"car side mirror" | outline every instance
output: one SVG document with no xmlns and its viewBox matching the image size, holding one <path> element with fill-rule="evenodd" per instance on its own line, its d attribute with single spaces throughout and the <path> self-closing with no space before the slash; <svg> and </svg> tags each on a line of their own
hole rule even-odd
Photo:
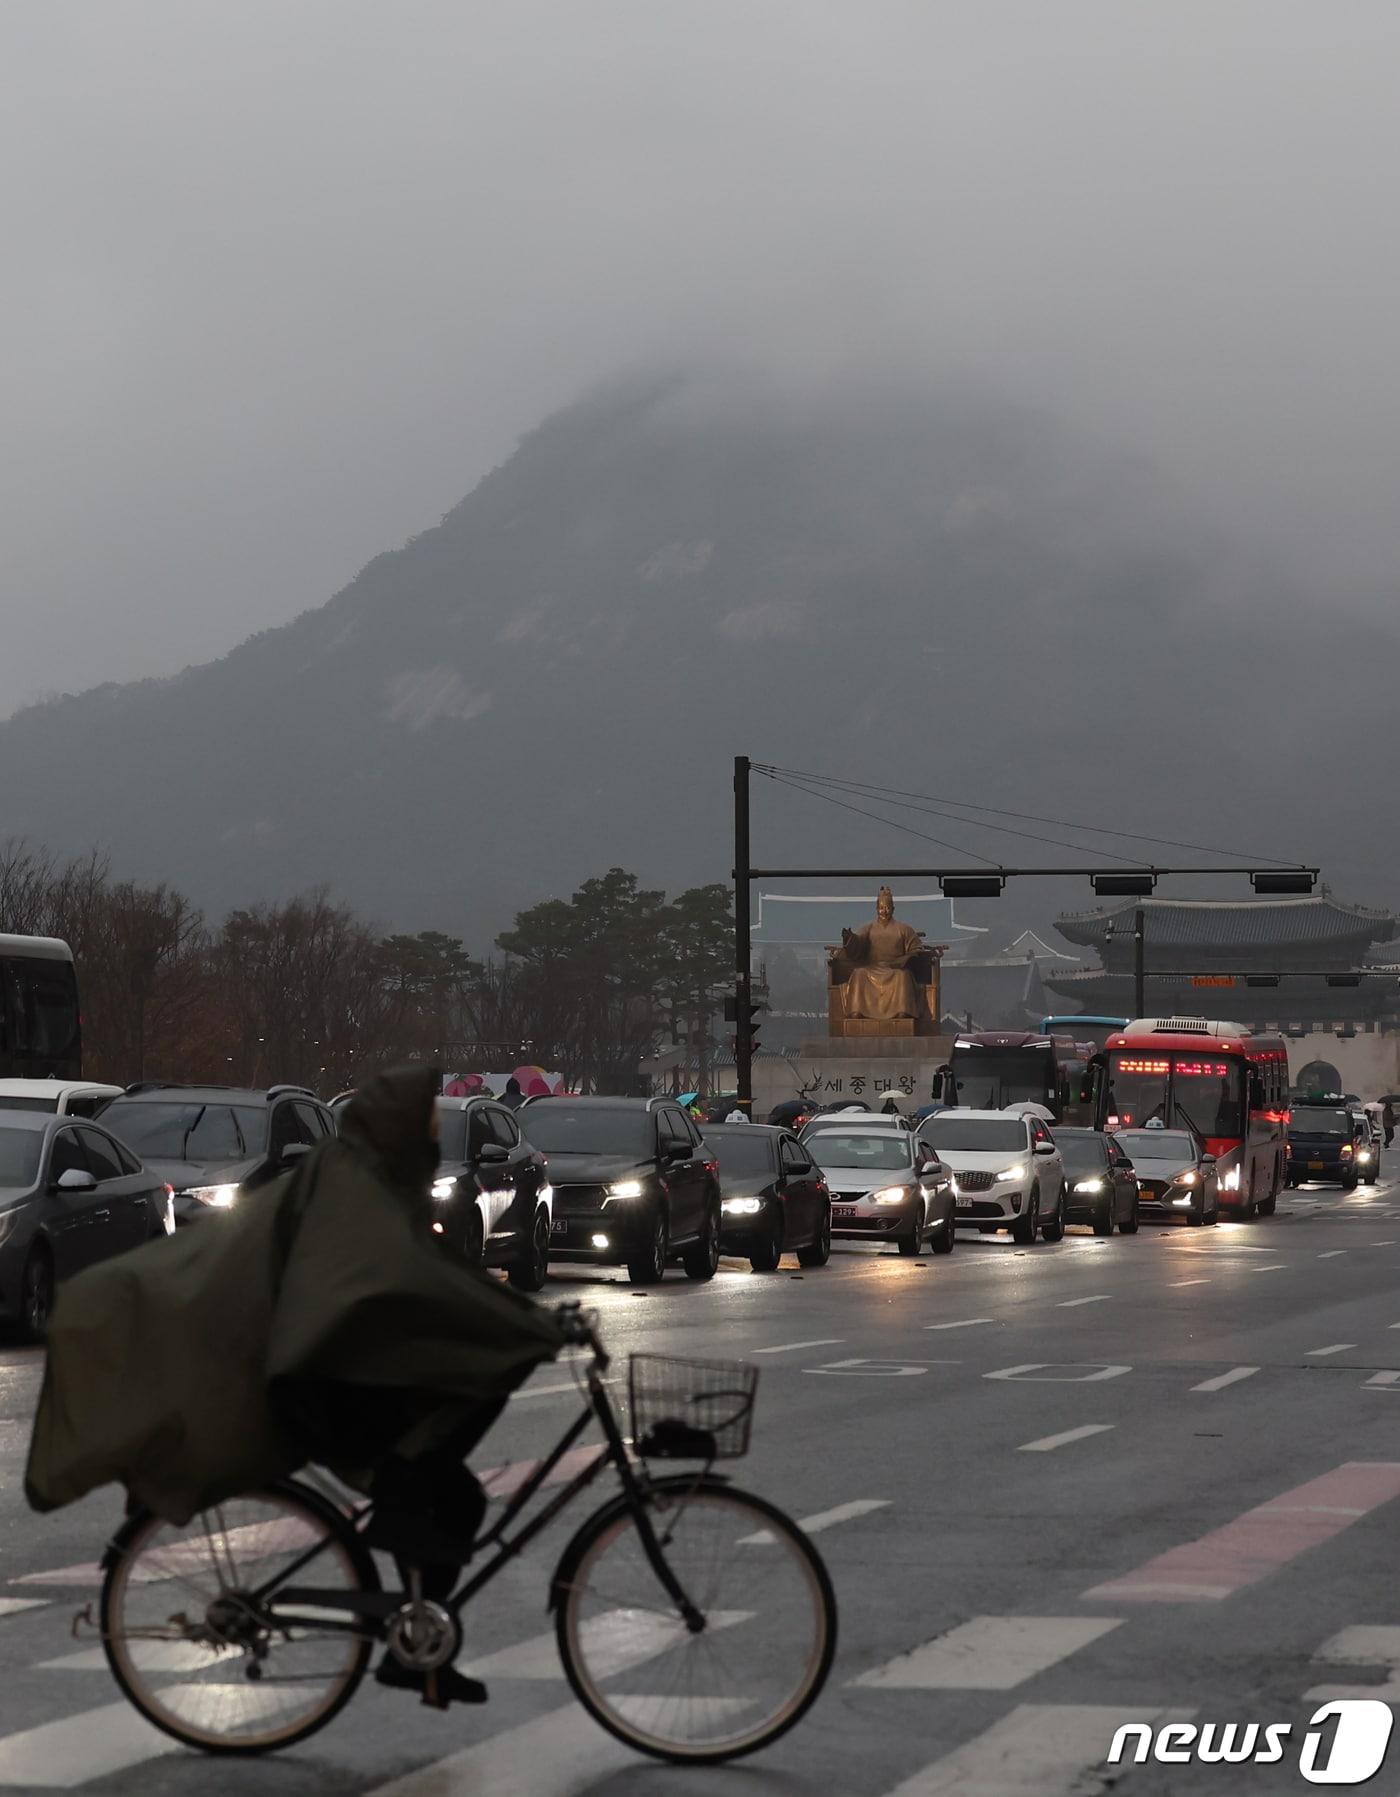
<svg viewBox="0 0 1400 1797">
<path fill-rule="evenodd" d="M 665 1151 L 665 1158 L 671 1162 L 681 1162 L 689 1160 L 692 1156 L 693 1150 L 689 1144 L 680 1142 L 672 1142 Z"/>
<path fill-rule="evenodd" d="M 294 1164 L 303 1157 L 311 1152 L 311 1144 L 295 1142 L 284 1145 L 279 1154 L 279 1165 L 286 1167 Z"/>
<path fill-rule="evenodd" d="M 502 1144 L 492 1141 L 488 1141 L 481 1144 L 476 1153 L 476 1160 L 481 1164 L 500 1164 L 506 1162 L 510 1156 L 510 1151 Z"/>
<path fill-rule="evenodd" d="M 75 1194 L 92 1192 L 97 1189 L 98 1181 L 91 1172 L 75 1168 L 71 1168 L 64 1171 L 50 1186 L 50 1191 Z"/>
<path fill-rule="evenodd" d="M 1052 1155 L 1057 1152 L 1056 1146 L 1052 1143 L 1046 1142 L 1035 1144 L 1033 1151 L 1034 1155 L 1043 1157 Z"/>
<path fill-rule="evenodd" d="M 1205 1167 L 1214 1167 L 1217 1163 L 1217 1157 L 1208 1153 L 1201 1156 L 1201 1165 Z"/>
</svg>

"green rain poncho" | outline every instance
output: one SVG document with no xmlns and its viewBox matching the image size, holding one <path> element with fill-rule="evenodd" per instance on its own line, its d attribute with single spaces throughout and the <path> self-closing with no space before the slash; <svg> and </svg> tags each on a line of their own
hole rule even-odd
<svg viewBox="0 0 1400 1797">
<path fill-rule="evenodd" d="M 335 1466 L 357 1483 L 384 1448 L 384 1418 L 401 1399 L 403 1430 L 391 1446 L 407 1459 L 443 1441 L 478 1405 L 501 1401 L 562 1345 L 551 1313 L 481 1273 L 448 1261 L 430 1234 L 428 1212 L 433 1153 L 426 1134 L 437 1080 L 423 1069 L 374 1076 L 344 1110 L 341 1137 L 318 1145 L 292 1173 L 168 1238 L 83 1272 L 62 1287 L 50 1327 L 47 1364 L 26 1472 L 26 1495 L 36 1510 L 57 1508 L 112 1480 L 167 1520 L 181 1524 L 202 1508 L 296 1470 L 311 1452 L 277 1397 L 331 1387 L 372 1387 L 365 1438 L 355 1439 L 353 1400 L 335 1406 L 344 1441 Z"/>
</svg>

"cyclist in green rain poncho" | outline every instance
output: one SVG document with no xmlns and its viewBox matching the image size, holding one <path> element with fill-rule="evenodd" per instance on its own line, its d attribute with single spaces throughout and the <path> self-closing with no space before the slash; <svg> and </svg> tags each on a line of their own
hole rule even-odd
<svg viewBox="0 0 1400 1797">
<path fill-rule="evenodd" d="M 112 1480 L 126 1485 L 131 1500 L 174 1522 L 316 1460 L 375 1499 L 369 1541 L 424 1569 L 425 1591 L 443 1593 L 466 1558 L 485 1506 L 481 1488 L 462 1463 L 513 1391 L 562 1344 L 550 1312 L 441 1252 L 429 1228 L 430 1185 L 436 1162 L 435 1073 L 410 1069 L 372 1077 L 342 1111 L 340 1138 L 321 1142 L 289 1174 L 176 1235 L 85 1271 L 61 1288 L 50 1328 L 48 1358 L 25 1479 L 31 1505 L 48 1511 Z M 422 1680 L 387 1661 L 380 1678 L 417 1687 Z M 484 1693 L 457 1677 L 448 1693 L 467 1698 Z"/>
</svg>

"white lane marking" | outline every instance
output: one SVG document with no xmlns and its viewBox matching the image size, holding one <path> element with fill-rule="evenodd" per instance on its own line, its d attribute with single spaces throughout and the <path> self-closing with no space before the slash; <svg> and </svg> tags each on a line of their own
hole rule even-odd
<svg viewBox="0 0 1400 1797">
<path fill-rule="evenodd" d="M 1097 1295 L 1086 1296 L 1058 1303 L 1056 1307 L 1063 1308 L 1072 1308 L 1109 1300 L 1109 1294 L 1101 1294 Z"/>
<path fill-rule="evenodd" d="M 590 1670 L 598 1677 L 611 1677 L 637 1667 L 689 1638 L 682 1619 L 620 1607 L 586 1619 L 581 1630 Z M 553 1629 L 505 1649 L 459 1665 L 470 1675 L 484 1680 L 506 1678 L 530 1681 L 556 1681 L 565 1678 Z M 749 1619 L 753 1612 L 717 1611 L 707 1614 L 707 1628 L 724 1629 Z"/>
<path fill-rule="evenodd" d="M 922 1362 L 876 1360 L 872 1358 L 856 1357 L 816 1367 L 805 1367 L 800 1370 L 805 1374 L 816 1374 L 832 1376 L 855 1376 L 878 1377 L 914 1376 L 926 1373 L 931 1365 L 958 1365 L 957 1361 L 942 1361 Z"/>
<path fill-rule="evenodd" d="M 210 1670 L 219 1664 L 220 1654 L 216 1649 L 198 1642 L 136 1639 L 127 1643 L 127 1654 L 134 1665 L 144 1671 L 179 1673 Z M 109 1663 L 101 1646 L 81 1650 L 38 1663 L 37 1670 L 84 1671 L 105 1669 Z M 228 1655 L 230 1667 L 236 1671 L 242 1668 L 242 1655 Z"/>
<path fill-rule="evenodd" d="M 1342 1257 L 1347 1251 L 1345 1250 L 1334 1250 L 1321 1253 L 1316 1257 L 1320 1259 Z"/>
<path fill-rule="evenodd" d="M 1213 1282 L 1206 1277 L 1188 1280 L 1172 1282 L 1171 1289 L 1180 1289 L 1184 1287 L 1197 1286 Z"/>
<path fill-rule="evenodd" d="M 988 1380 L 1016 1380 L 1031 1375 L 1048 1373 L 1049 1377 L 1037 1381 L 1032 1379 L 1027 1382 L 1041 1382 L 1078 1383 L 1103 1381 L 1130 1373 L 1133 1368 L 1129 1365 L 1098 1363 L 1027 1363 L 982 1374 Z M 1067 1377 L 1052 1370 L 1057 1364 L 1079 1369 L 1087 1366 L 1095 1369 L 1087 1372 L 1076 1370 Z"/>
<path fill-rule="evenodd" d="M 1018 1705 L 1008 1715 L 958 1749 L 921 1769 L 887 1793 L 885 1797 L 1040 1797 L 1078 1787 L 1081 1775 L 1101 1768 L 1117 1729 L 1129 1723 L 1147 1723 L 1154 1728 L 1167 1721 L 1190 1721 L 1195 1710 L 1111 1707 L 1107 1705 Z"/>
<path fill-rule="evenodd" d="M 1122 1625 L 1119 1618 L 1011 1616 L 979 1616 L 853 1680 L 861 1687 L 940 1690 L 1011 1690 Z"/>
<path fill-rule="evenodd" d="M 1275 1270 L 1285 1270 L 1288 1263 L 1274 1263 L 1264 1266 L 1256 1266 L 1245 1269 L 1248 1273 L 1257 1274 Z"/>
<path fill-rule="evenodd" d="M 1400 1371 L 1383 1371 L 1376 1373 L 1364 1383 L 1366 1387 L 1386 1389 L 1393 1389 L 1400 1384 Z"/>
<path fill-rule="evenodd" d="M 542 1386 L 528 1386 L 520 1388 L 510 1394 L 512 1401 L 568 1393 L 585 1400 L 587 1393 L 587 1387 L 583 1380 L 571 1380 Z M 600 1382 L 605 1385 L 615 1385 L 621 1382 L 616 1378 L 605 1378 Z"/>
<path fill-rule="evenodd" d="M 849 1502 L 798 1520 L 798 1526 L 805 1534 L 815 1534 L 842 1523 L 890 1506 L 891 1500 L 862 1499 Z M 768 1545 L 774 1538 L 770 1531 L 761 1530 L 737 1539 L 736 1546 Z"/>
<path fill-rule="evenodd" d="M 1116 1425 L 1087 1424 L 1019 1446 L 1018 1452 L 1047 1452 L 1113 1429 Z"/>
<path fill-rule="evenodd" d="M 23 1612 L 38 1607 L 45 1607 L 49 1600 L 45 1599 L 31 1599 L 0 1597 L 0 1617 Z"/>
<path fill-rule="evenodd" d="M 1396 1239 L 1386 1239 L 1373 1242 L 1368 1246 L 1379 1247 L 1391 1246 L 1396 1245 Z"/>
<path fill-rule="evenodd" d="M 809 1340 L 767 1347 L 752 1350 L 752 1355 L 767 1355 L 787 1353 L 826 1345 L 840 1345 L 846 1338 L 820 1338 Z"/>
<path fill-rule="evenodd" d="M 1339 1343 L 1306 1352 L 1305 1357 L 1319 1358 L 1328 1357 L 1355 1348 L 1357 1344 L 1353 1343 Z"/>
<path fill-rule="evenodd" d="M 1190 1388 L 1194 1392 L 1215 1392 L 1254 1375 L 1261 1370 L 1258 1366 L 1238 1366 L 1225 1373 L 1206 1380 Z"/>
<path fill-rule="evenodd" d="M 123 1700 L 0 1738 L 0 1783 L 39 1789 L 69 1789 L 94 1779 L 124 1771 L 153 1757 L 176 1751 L 179 1743 L 150 1724 Z"/>
<path fill-rule="evenodd" d="M 950 1322 L 937 1323 L 923 1326 L 926 1330 L 948 1330 L 993 1323 L 996 1319 L 985 1317 L 979 1317 Z"/>
</svg>

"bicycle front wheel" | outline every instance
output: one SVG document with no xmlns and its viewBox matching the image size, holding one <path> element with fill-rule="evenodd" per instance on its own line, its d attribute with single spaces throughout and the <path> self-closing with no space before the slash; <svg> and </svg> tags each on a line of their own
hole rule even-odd
<svg viewBox="0 0 1400 1797">
<path fill-rule="evenodd" d="M 776 1507 L 716 1480 L 671 1480 L 650 1489 L 644 1508 L 666 1564 L 705 1623 L 697 1633 L 688 1629 L 647 1554 L 635 1511 L 622 1499 L 586 1522 L 562 1561 L 556 1630 L 564 1671 L 576 1695 L 598 1722 L 630 1746 L 664 1760 L 688 1763 L 718 1762 L 754 1752 L 789 1730 L 815 1701 L 829 1672 L 836 1642 L 836 1606 L 829 1575 L 810 1541 Z"/>
<path fill-rule="evenodd" d="M 357 1625 L 347 1601 L 380 1588 L 373 1560 L 343 1516 L 314 1492 L 290 1483 L 237 1498 L 178 1527 L 144 1512 L 123 1527 L 102 1589 L 102 1642 L 115 1679 L 131 1703 L 157 1727 L 187 1744 L 208 1752 L 253 1754 L 287 1746 L 324 1726 L 350 1698 L 364 1673 L 371 1648 L 370 1624 Z M 280 1601 L 277 1586 L 288 1578 L 306 1596 Z"/>
</svg>

